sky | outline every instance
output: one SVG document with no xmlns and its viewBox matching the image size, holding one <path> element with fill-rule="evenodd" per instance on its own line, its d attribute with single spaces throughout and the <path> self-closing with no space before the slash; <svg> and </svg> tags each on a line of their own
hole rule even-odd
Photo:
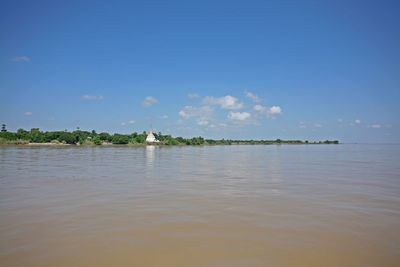
<svg viewBox="0 0 400 267">
<path fill-rule="evenodd" d="M 339 140 L 343 142 L 400 143 L 400 1 L 153 1 L 1 1 L 0 14 L 0 122 L 6 124 L 8 130 L 39 128 L 43 130 L 93 130 L 114 133 L 127 133 L 148 131 L 151 123 L 155 131 L 175 136 L 235 139 L 262 139 Z"/>
</svg>

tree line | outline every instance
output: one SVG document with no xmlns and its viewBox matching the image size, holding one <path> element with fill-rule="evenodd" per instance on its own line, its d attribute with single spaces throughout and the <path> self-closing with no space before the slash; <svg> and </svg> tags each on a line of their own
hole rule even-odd
<svg viewBox="0 0 400 267">
<path fill-rule="evenodd" d="M 97 133 L 95 130 L 89 131 L 85 131 L 78 129 L 72 132 L 66 131 L 42 131 L 38 128 L 33 128 L 29 131 L 23 129 L 19 129 L 15 132 L 8 132 L 4 123 L 0 133 L 0 144 L 17 144 L 38 143 L 83 144 L 101 145 L 105 143 L 120 144 L 146 144 L 146 140 L 147 134 L 145 130 L 143 133 L 122 134 L 116 133 L 112 135 L 106 132 Z M 164 135 L 160 132 L 158 133 L 153 133 L 160 145 L 220 145 L 243 144 L 328 144 L 337 144 L 340 142 L 325 140 L 327 141 L 312 142 L 297 140 L 283 140 L 279 139 L 273 140 L 230 140 L 220 139 L 222 140 L 205 139 L 201 137 L 186 138 L 180 137 L 173 137 L 170 135 Z"/>
</svg>

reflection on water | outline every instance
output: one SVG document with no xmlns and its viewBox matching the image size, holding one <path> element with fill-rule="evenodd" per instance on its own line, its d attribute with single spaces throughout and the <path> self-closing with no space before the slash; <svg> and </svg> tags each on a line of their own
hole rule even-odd
<svg viewBox="0 0 400 267">
<path fill-rule="evenodd" d="M 153 166 L 154 158 L 155 146 L 151 145 L 147 146 L 146 147 L 146 163 L 149 170 L 152 170 Z"/>
<path fill-rule="evenodd" d="M 400 262 L 400 145 L 306 145 L 300 146 L 278 146 L 140 147 L 0 147 L 0 266 L 233 266 L 338 266 L 342 265 L 361 266 L 399 266 Z"/>
</svg>

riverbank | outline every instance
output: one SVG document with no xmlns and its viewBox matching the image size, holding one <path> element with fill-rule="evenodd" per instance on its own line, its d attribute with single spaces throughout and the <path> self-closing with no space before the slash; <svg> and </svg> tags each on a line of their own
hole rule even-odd
<svg viewBox="0 0 400 267">
<path fill-rule="evenodd" d="M 120 147 L 124 146 L 131 147 L 157 146 L 212 146 L 247 145 L 310 145 L 333 144 L 340 144 L 338 143 L 330 143 L 318 142 L 304 143 L 306 142 L 298 143 L 287 143 L 283 142 L 279 143 L 267 143 L 253 142 L 255 143 L 247 142 L 242 142 L 222 143 L 212 144 L 204 143 L 199 145 L 183 144 L 176 144 L 174 145 L 162 143 L 150 143 L 134 144 L 130 143 L 126 144 L 119 144 L 107 143 L 107 142 L 97 145 L 93 143 L 89 144 L 88 143 L 82 144 L 77 144 L 55 143 L 48 142 L 44 143 L 17 142 L 9 142 L 5 143 L 1 143 L 0 146 L 23 146 L 38 147 L 42 146 L 47 147 L 93 147 L 106 147 L 115 146 Z"/>
<path fill-rule="evenodd" d="M 249 140 L 215 139 L 207 139 L 200 136 L 191 138 L 177 137 L 162 134 L 161 132 L 148 134 L 144 131 L 143 133 L 121 134 L 116 133 L 112 134 L 104 132 L 98 134 L 95 130 L 89 131 L 76 130 L 72 132 L 64 131 L 48 131 L 44 132 L 39 130 L 39 128 L 33 128 L 29 131 L 19 129 L 15 132 L 10 132 L 4 129 L 0 132 L 0 144 L 11 145 L 36 145 L 55 146 L 68 144 L 71 145 L 134 145 L 141 146 L 149 144 L 146 140 L 148 136 L 152 136 L 158 142 L 149 143 L 153 145 L 170 145 L 174 146 L 195 145 L 259 145 L 282 144 L 339 144 L 338 140 L 330 141 L 331 140 L 309 142 L 308 140 L 304 141 L 300 140 L 283 140 L 279 138 L 274 140 Z"/>
</svg>

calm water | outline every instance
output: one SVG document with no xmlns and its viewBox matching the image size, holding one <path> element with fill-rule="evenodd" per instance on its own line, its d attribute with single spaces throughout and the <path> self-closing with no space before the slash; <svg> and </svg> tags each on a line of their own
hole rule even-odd
<svg viewBox="0 0 400 267">
<path fill-rule="evenodd" d="M 400 266 L 400 145 L 317 145 L 271 146 L 162 147 L 0 147 L 0 266 L 249 266 Z"/>
</svg>

